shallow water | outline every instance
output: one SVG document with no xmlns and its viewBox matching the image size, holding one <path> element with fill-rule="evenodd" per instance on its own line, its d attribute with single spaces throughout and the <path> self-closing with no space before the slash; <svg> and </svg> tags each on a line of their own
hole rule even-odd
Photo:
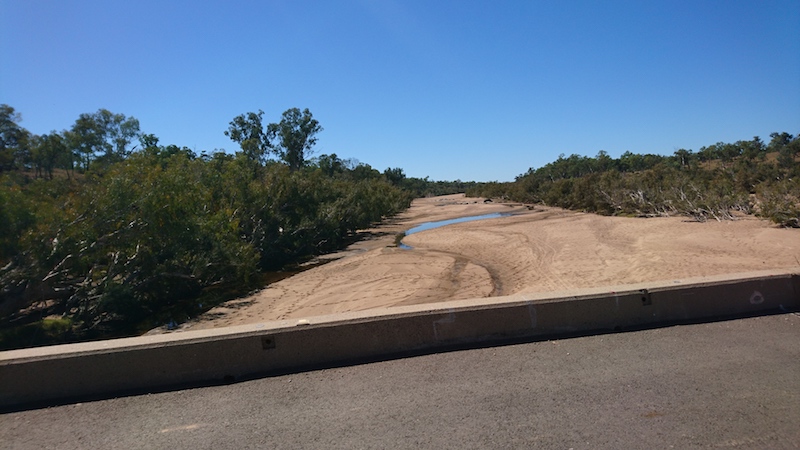
<svg viewBox="0 0 800 450">
<path fill-rule="evenodd" d="M 405 236 L 412 234 L 453 224 L 472 221 L 504 217 L 510 215 L 510 213 L 492 213 L 476 216 L 470 216 L 458 218 L 424 223 L 415 227 L 411 228 L 404 233 Z M 414 248 L 402 243 L 402 240 L 398 243 L 398 247 L 404 249 L 409 250 Z"/>
</svg>

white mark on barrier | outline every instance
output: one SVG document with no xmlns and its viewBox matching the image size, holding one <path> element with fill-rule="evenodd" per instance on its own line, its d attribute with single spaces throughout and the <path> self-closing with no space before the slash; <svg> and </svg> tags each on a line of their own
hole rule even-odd
<svg viewBox="0 0 800 450">
<path fill-rule="evenodd" d="M 438 327 L 441 324 L 447 324 L 454 323 L 456 318 L 455 314 L 453 309 L 450 309 L 447 316 L 433 322 L 433 325 L 435 337 L 436 340 L 440 340 L 439 332 Z"/>
<path fill-rule="evenodd" d="M 530 301 L 528 301 L 528 307 L 527 307 L 530 319 L 531 324 L 531 328 L 536 328 L 537 324 L 537 313 L 535 305 Z"/>
<path fill-rule="evenodd" d="M 754 305 L 760 304 L 764 302 L 764 296 L 758 291 L 754 291 L 750 298 L 750 303 Z"/>
</svg>

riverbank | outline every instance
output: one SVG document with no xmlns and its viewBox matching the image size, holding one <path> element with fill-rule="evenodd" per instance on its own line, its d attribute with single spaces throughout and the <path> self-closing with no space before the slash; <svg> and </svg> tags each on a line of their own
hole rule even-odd
<svg viewBox="0 0 800 450">
<path fill-rule="evenodd" d="M 800 267 L 800 231 L 777 228 L 768 222 L 749 216 L 736 221 L 696 223 L 681 217 L 644 219 L 640 218 L 608 217 L 538 206 L 532 209 L 523 205 L 497 203 L 454 195 L 415 200 L 409 210 L 378 227 L 364 232 L 366 237 L 342 252 L 324 257 L 329 262 L 270 285 L 251 296 L 228 302 L 183 325 L 180 329 L 201 329 L 360 310 L 528 292 L 544 292 L 735 273 L 766 269 Z M 512 214 L 506 217 L 461 223 L 409 235 L 403 240 L 413 251 L 395 247 L 395 235 L 422 223 L 498 212 Z"/>
</svg>

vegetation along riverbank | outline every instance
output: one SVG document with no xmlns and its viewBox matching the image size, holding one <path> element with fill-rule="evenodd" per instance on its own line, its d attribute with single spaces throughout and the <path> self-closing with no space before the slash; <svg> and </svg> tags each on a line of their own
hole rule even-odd
<svg viewBox="0 0 800 450">
<path fill-rule="evenodd" d="M 240 149 L 234 153 L 196 151 L 175 145 L 162 145 L 156 136 L 140 131 L 137 119 L 105 110 L 81 115 L 69 129 L 36 136 L 21 126 L 21 117 L 11 106 L 1 105 L 0 116 L 0 349 L 141 333 L 161 324 L 178 324 L 232 298 L 241 297 L 313 257 L 340 249 L 360 238 L 359 232 L 406 211 L 414 198 L 460 192 L 514 202 L 533 203 L 616 216 L 680 216 L 699 221 L 732 219 L 753 214 L 784 226 L 797 227 L 800 208 L 800 139 L 787 133 L 774 133 L 769 143 L 753 140 L 714 144 L 698 151 L 680 150 L 669 156 L 626 153 L 615 160 L 602 151 L 595 158 L 573 155 L 524 173 L 511 183 L 446 182 L 407 177 L 399 167 L 379 171 L 368 165 L 334 155 L 312 155 L 321 128 L 309 110 L 289 109 L 274 123 L 264 123 L 262 110 L 234 117 L 224 132 Z M 532 287 L 537 281 L 521 273 L 510 279 L 503 270 L 521 270 L 527 263 L 495 261 L 489 256 L 459 254 L 452 248 L 447 258 L 431 249 L 426 260 L 449 275 L 451 261 L 457 271 L 447 282 L 419 277 L 426 293 L 419 301 L 442 301 L 448 292 L 459 297 L 494 295 Z M 445 218 L 504 210 L 505 206 L 451 199 L 444 203 L 431 203 L 432 210 L 449 208 Z M 508 257 L 524 245 L 504 236 L 493 242 L 490 234 L 458 241 L 473 248 L 502 249 Z M 395 278 L 402 267 L 418 269 L 428 237 L 414 235 L 415 255 L 396 254 L 403 264 L 383 266 Z M 271 314 L 281 318 L 297 312 L 282 303 Z M 352 276 L 341 288 L 356 299 Z M 529 242 L 538 234 L 518 231 Z M 399 303 L 418 301 L 407 295 Z M 470 203 L 469 211 L 458 204 Z"/>
</svg>

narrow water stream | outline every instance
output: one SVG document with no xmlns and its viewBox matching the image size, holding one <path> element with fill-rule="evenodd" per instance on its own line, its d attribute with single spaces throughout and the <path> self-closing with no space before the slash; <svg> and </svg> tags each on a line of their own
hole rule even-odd
<svg viewBox="0 0 800 450">
<path fill-rule="evenodd" d="M 403 233 L 403 237 L 416 233 L 449 225 L 459 223 L 480 220 L 498 218 L 512 215 L 509 213 L 489 213 L 491 214 L 478 215 L 438 221 L 426 222 L 410 229 Z M 398 243 L 398 247 L 402 249 L 409 250 L 414 248 L 403 243 L 401 239 Z"/>
</svg>

